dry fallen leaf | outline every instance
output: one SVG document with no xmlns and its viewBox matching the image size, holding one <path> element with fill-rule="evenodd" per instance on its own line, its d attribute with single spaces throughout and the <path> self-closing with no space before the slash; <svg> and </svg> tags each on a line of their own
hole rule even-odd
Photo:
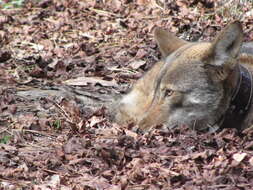
<svg viewBox="0 0 253 190">
<path fill-rule="evenodd" d="M 233 155 L 233 159 L 237 161 L 237 162 L 241 162 L 247 155 L 247 153 L 236 153 Z"/>
<path fill-rule="evenodd" d="M 217 135 L 210 133 L 195 132 L 185 126 L 167 131 L 156 130 L 150 131 L 144 135 L 135 133 L 133 125 L 123 126 L 114 124 L 106 118 L 103 110 L 95 112 L 90 101 L 80 101 L 79 97 L 89 100 L 89 92 L 94 93 L 98 99 L 97 92 L 110 97 L 116 94 L 121 94 L 125 89 L 113 88 L 118 84 L 128 86 L 142 76 L 140 69 L 146 70 L 162 58 L 152 32 L 155 26 L 166 28 L 181 38 L 191 40 L 210 41 L 230 20 L 237 19 L 239 14 L 243 13 L 242 20 L 246 42 L 253 40 L 252 15 L 253 5 L 249 1 L 227 2 L 219 0 L 198 1 L 194 0 L 113 0 L 57 1 L 53 0 L 25 1 L 19 8 L 9 9 L 1 9 L 5 2 L 10 3 L 15 1 L 0 1 L 0 46 L 0 175 L 0 189 L 68 190 L 73 189 L 101 189 L 105 190 L 132 189 L 147 189 L 151 190 L 170 189 L 185 189 L 189 190 L 206 189 L 235 189 L 235 185 L 246 190 L 252 190 L 252 178 L 251 174 L 253 165 L 252 140 L 252 130 L 248 129 L 241 138 L 231 129 L 227 129 Z M 48 94 L 55 104 L 40 96 L 44 91 L 53 93 Z M 62 92 L 63 82 L 72 86 L 66 88 L 68 93 Z M 103 97 L 100 102 L 104 104 Z M 247 155 L 241 151 L 246 150 Z"/>
<path fill-rule="evenodd" d="M 125 131 L 126 135 L 132 137 L 136 140 L 137 140 L 138 134 L 132 131 L 126 129 Z"/>
<path fill-rule="evenodd" d="M 146 61 L 140 60 L 138 61 L 132 61 L 134 62 L 130 63 L 130 67 L 135 70 L 136 70 L 142 66 L 146 64 Z"/>
<path fill-rule="evenodd" d="M 253 165 L 253 158 L 252 156 L 249 160 L 249 162 L 251 165 L 252 167 Z"/>
</svg>

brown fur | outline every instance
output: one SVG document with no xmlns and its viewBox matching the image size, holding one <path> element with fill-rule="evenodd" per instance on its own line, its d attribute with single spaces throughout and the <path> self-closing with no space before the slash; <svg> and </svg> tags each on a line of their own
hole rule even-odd
<svg viewBox="0 0 253 190">
<path fill-rule="evenodd" d="M 172 128 L 181 124 L 193 125 L 198 128 L 204 128 L 212 126 L 226 111 L 229 105 L 230 99 L 238 77 L 238 64 L 243 64 L 251 70 L 253 70 L 253 56 L 239 51 L 242 45 L 243 35 L 241 24 L 236 21 L 227 26 L 216 38 L 213 42 L 203 42 L 191 43 L 182 40 L 160 28 L 156 29 L 154 35 L 164 59 L 153 66 L 153 68 L 137 81 L 130 92 L 121 99 L 116 105 L 118 109 L 115 113 L 115 121 L 121 124 L 134 123 L 138 125 L 141 130 L 146 130 L 156 125 L 164 124 L 164 126 Z M 248 116 L 243 124 L 243 128 L 247 127 L 251 124 L 251 120 Z M 247 45 L 245 53 L 249 53 L 251 46 Z M 249 116 L 253 115 L 252 107 Z"/>
</svg>

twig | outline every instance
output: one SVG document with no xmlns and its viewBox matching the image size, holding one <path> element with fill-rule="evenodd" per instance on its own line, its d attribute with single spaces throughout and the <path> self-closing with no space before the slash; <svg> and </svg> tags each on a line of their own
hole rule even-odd
<svg viewBox="0 0 253 190">
<path fill-rule="evenodd" d="M 110 12 L 98 9 L 93 8 L 89 8 L 90 11 L 93 11 L 97 13 L 98 14 L 106 16 L 119 16 L 115 14 Z"/>
<path fill-rule="evenodd" d="M 0 134 L 6 132 L 8 130 L 6 129 L 2 129 L 0 132 Z"/>
<path fill-rule="evenodd" d="M 8 129 L 4 129 L 0 131 L 0 134 L 6 132 L 10 134 L 11 135 L 13 135 L 13 133 L 11 133 Z"/>
<path fill-rule="evenodd" d="M 71 119 L 71 118 L 63 108 L 58 104 L 52 100 L 47 98 L 46 98 L 49 102 L 53 103 L 59 110 L 61 114 L 63 114 L 64 117 L 65 115 L 65 120 L 69 123 L 72 131 L 74 132 L 78 132 L 78 124 L 74 123 Z"/>
<path fill-rule="evenodd" d="M 251 188 L 252 184 L 221 184 L 217 185 L 212 185 L 207 187 L 213 188 L 217 188 L 222 187 L 220 188 L 229 187 L 241 187 L 250 186 Z"/>
<path fill-rule="evenodd" d="M 71 118 L 63 108 L 58 104 L 54 101 L 50 99 L 47 98 L 47 100 L 55 105 L 65 117 L 67 122 L 72 123 L 70 124 L 75 124 L 71 119 Z"/>
<path fill-rule="evenodd" d="M 161 2 L 158 3 L 157 0 L 155 0 L 154 3 L 154 5 L 158 8 L 159 8 L 164 11 L 165 9 L 166 3 L 164 1 L 163 6 L 163 7 L 160 5 L 158 4 L 161 3 Z"/>
<path fill-rule="evenodd" d="M 41 169 L 47 172 L 60 175 L 60 173 L 55 171 L 43 168 Z"/>
<path fill-rule="evenodd" d="M 55 150 L 53 148 L 49 148 L 47 145 L 46 147 L 44 146 L 39 145 L 26 142 L 27 143 L 23 143 L 19 145 L 23 146 L 23 149 L 32 148 L 30 147 L 38 149 L 41 151 L 46 151 L 47 152 L 51 150 L 51 151 Z"/>
<path fill-rule="evenodd" d="M 2 178 L 0 178 L 0 182 L 7 182 L 12 184 L 13 185 L 14 184 L 19 186 L 20 187 L 24 187 L 24 185 L 29 185 L 32 183 L 27 181 L 21 180 L 16 180 L 18 179 L 13 180 Z"/>
<path fill-rule="evenodd" d="M 27 132 L 34 133 L 44 136 L 51 137 L 55 138 L 56 136 L 57 135 L 48 134 L 44 132 L 36 131 L 34 130 L 24 129 L 21 131 Z"/>
</svg>

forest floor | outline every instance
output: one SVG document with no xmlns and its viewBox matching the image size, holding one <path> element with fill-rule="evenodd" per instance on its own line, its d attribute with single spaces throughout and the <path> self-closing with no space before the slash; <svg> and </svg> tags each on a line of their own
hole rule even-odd
<svg viewBox="0 0 253 190">
<path fill-rule="evenodd" d="M 0 189 L 68 190 L 72 189 L 99 190 L 156 190 L 160 189 L 187 190 L 253 190 L 253 127 L 239 133 L 234 129 L 225 129 L 220 132 L 208 133 L 194 131 L 186 126 L 165 132 L 157 128 L 145 134 L 139 134 L 131 130 L 132 126 L 120 126 L 109 121 L 106 115 L 107 108 L 105 102 L 113 101 L 113 97 L 123 93 L 161 57 L 153 37 L 153 31 L 156 26 L 164 27 L 184 39 L 192 41 L 203 40 L 211 40 L 226 24 L 235 19 L 242 21 L 246 41 L 253 40 L 253 1 L 177 0 L 160 1 L 156 0 L 88 0 L 84 1 L 72 0 L 49 0 L 33 1 L 26 1 L 21 8 L 0 9 Z M 91 102 L 94 98 L 101 103 L 95 106 Z"/>
</svg>

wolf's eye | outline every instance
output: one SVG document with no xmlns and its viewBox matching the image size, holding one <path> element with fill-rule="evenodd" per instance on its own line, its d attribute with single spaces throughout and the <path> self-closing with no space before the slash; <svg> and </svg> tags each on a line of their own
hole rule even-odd
<svg viewBox="0 0 253 190">
<path fill-rule="evenodd" d="M 165 96 L 170 96 L 175 92 L 173 90 L 169 89 L 165 89 Z"/>
</svg>

